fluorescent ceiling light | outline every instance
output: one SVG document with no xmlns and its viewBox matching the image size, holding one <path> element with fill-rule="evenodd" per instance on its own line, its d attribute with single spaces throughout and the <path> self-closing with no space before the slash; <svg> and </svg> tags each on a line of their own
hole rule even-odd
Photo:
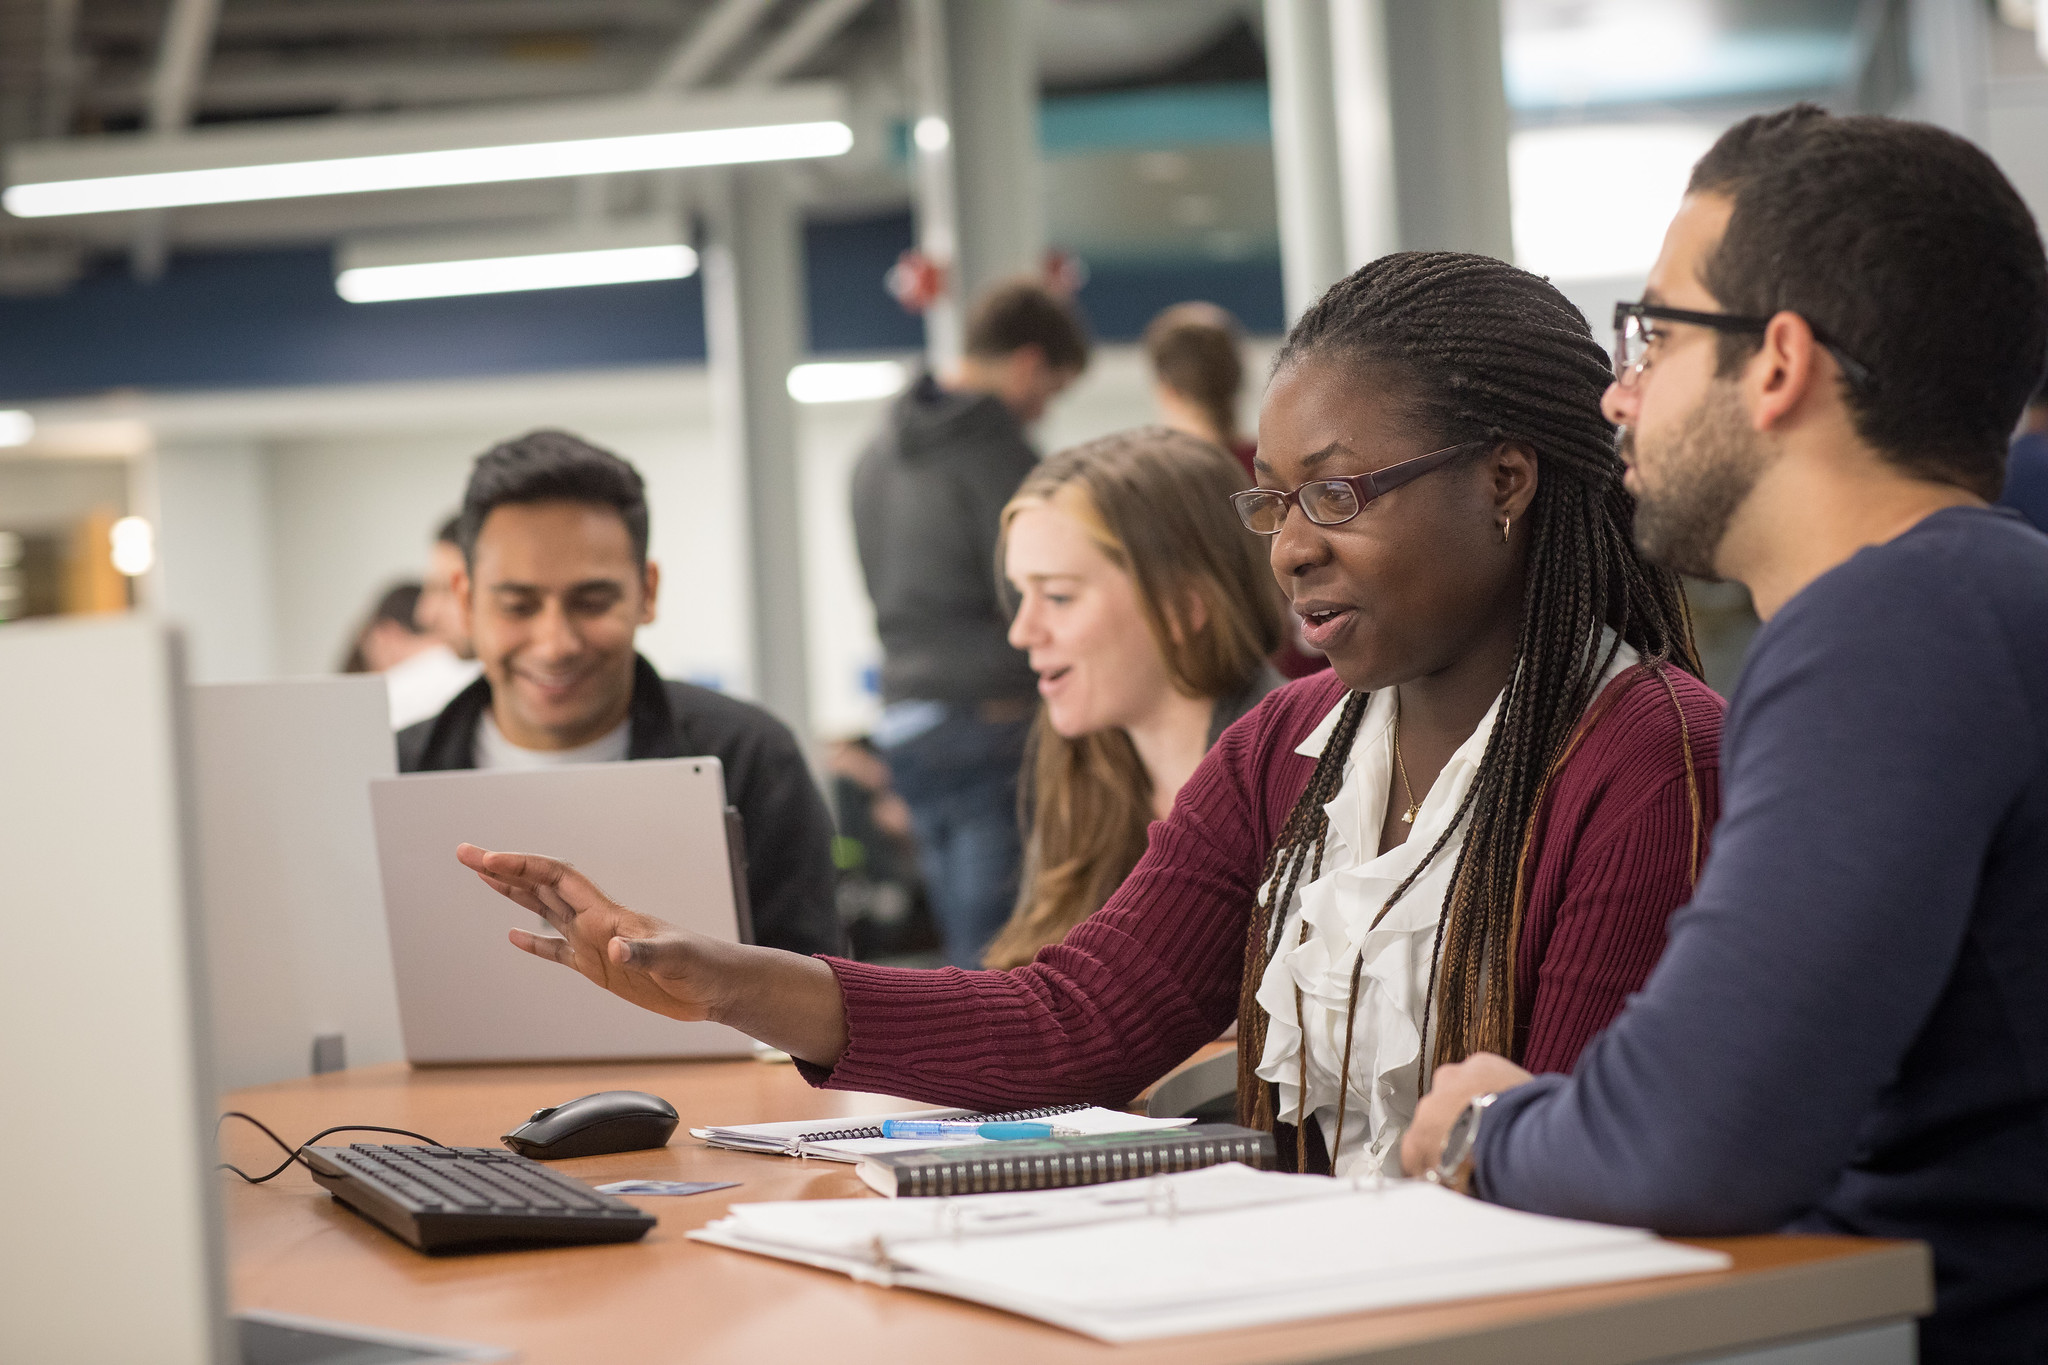
<svg viewBox="0 0 2048 1365">
<path fill-rule="evenodd" d="M 698 268 L 697 254 L 690 246 L 680 245 L 633 247 L 357 268 L 343 271 L 336 280 L 337 292 L 347 301 L 361 303 L 663 280 L 687 277 Z"/>
<path fill-rule="evenodd" d="M 29 218 L 643 171 L 834 156 L 850 150 L 854 138 L 847 125 L 834 121 L 348 158 L 13 185 L 4 192 L 4 206 L 14 216 Z"/>
<path fill-rule="evenodd" d="M 7 152 L 8 188 L 0 199 L 9 213 L 29 218 L 837 156 L 851 150 L 854 135 L 843 118 L 844 99 L 834 87 L 812 85 L 750 94 L 574 103 L 495 113 L 376 119 L 308 120 L 288 128 L 209 128 L 171 138 L 124 134 L 18 145 Z"/>
<path fill-rule="evenodd" d="M 907 366 L 897 360 L 858 362 L 816 362 L 797 365 L 789 371 L 785 385 L 790 397 L 800 403 L 817 404 L 874 400 L 891 397 L 902 390 L 909 377 Z"/>
<path fill-rule="evenodd" d="M 19 410 L 0 410 L 0 447 L 12 447 L 26 445 L 34 438 L 36 426 L 33 417 L 28 412 Z"/>
<path fill-rule="evenodd" d="M 657 214 L 614 220 L 563 223 L 513 230 L 364 237 L 345 240 L 336 251 L 337 291 L 345 300 L 359 303 L 675 279 L 693 274 L 699 265 L 678 216 Z"/>
</svg>

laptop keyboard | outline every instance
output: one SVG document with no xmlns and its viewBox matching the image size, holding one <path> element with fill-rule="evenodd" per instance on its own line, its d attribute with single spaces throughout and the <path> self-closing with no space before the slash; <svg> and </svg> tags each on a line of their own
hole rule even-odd
<svg viewBox="0 0 2048 1365">
<path fill-rule="evenodd" d="M 422 1252 L 441 1253 L 638 1240 L 658 1220 L 620 1199 L 600 1193 L 533 1160 L 500 1149 L 358 1144 L 345 1147 L 306 1147 L 302 1153 L 317 1181 L 337 1199 Z"/>
</svg>

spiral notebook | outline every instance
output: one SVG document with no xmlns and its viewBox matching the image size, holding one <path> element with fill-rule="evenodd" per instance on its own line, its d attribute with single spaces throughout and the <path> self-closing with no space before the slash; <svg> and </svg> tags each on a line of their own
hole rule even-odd
<svg viewBox="0 0 2048 1365">
<path fill-rule="evenodd" d="M 1724 1253 L 1668 1242 L 1647 1232 L 1510 1211 L 1418 1181 L 1350 1181 L 1221 1165 L 1182 1174 L 1078 1188 L 945 1199 L 849 1199 L 737 1204 L 690 1239 L 843 1273 L 864 1282 L 939 1293 L 1020 1314 L 1109 1342 L 1125 1342 L 1400 1306 L 1727 1269 L 1732 1260 Z"/>
<path fill-rule="evenodd" d="M 1234 1161 L 1263 1171 L 1276 1165 L 1276 1147 L 1272 1134 L 1225 1123 L 1207 1123 L 1165 1132 L 1118 1133 L 979 1144 L 960 1150 L 941 1148 L 871 1154 L 858 1162 L 857 1173 L 869 1187 L 888 1197 L 932 1197 L 1073 1187 L 1184 1172 Z"/>
<path fill-rule="evenodd" d="M 915 1151 L 923 1148 L 980 1146 L 988 1140 L 972 1136 L 925 1139 L 884 1139 L 880 1124 L 889 1120 L 944 1120 L 986 1122 L 1049 1120 L 1084 1135 L 1157 1131 L 1193 1124 L 1193 1118 L 1153 1119 L 1087 1105 L 1071 1104 L 993 1113 L 979 1113 L 962 1109 L 932 1109 L 865 1116 L 866 1123 L 849 1123 L 845 1120 L 818 1120 L 690 1129 L 691 1135 L 718 1147 L 767 1154 L 818 1158 L 853 1163 L 874 1154 Z"/>
</svg>

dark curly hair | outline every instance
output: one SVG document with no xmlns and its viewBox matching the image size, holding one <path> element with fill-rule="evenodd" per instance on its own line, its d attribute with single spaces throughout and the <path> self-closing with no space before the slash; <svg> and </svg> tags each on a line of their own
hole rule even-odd
<svg viewBox="0 0 2048 1365">
<path fill-rule="evenodd" d="M 491 512 L 501 505 L 563 500 L 613 508 L 626 524 L 637 563 L 646 565 L 649 536 L 649 514 L 642 477 L 629 462 L 566 431 L 541 428 L 495 446 L 475 459 L 461 510 L 454 524 L 455 539 L 472 571 L 478 537 Z"/>
<path fill-rule="evenodd" d="M 1703 282 L 1727 311 L 1756 316 L 1797 312 L 1870 372 L 1870 382 L 1844 384 L 1858 435 L 1891 462 L 1917 475 L 1996 499 L 2003 484 L 2008 435 L 2048 364 L 2048 263 L 2036 225 L 2018 193 L 1985 153 L 1957 135 L 1931 125 L 1868 115 L 1837 117 L 1809 103 L 1738 122 L 1719 138 L 1691 173 L 1689 192 L 1727 195 L 1735 206 L 1721 241 L 1704 266 Z M 1721 374 L 1728 374 L 1757 350 L 1758 337 L 1723 333 L 1718 343 Z"/>
</svg>

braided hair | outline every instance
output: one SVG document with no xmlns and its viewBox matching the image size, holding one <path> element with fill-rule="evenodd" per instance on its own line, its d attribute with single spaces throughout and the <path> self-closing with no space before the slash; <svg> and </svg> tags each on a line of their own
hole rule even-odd
<svg viewBox="0 0 2048 1365">
<path fill-rule="evenodd" d="M 1439 1014 L 1431 1068 L 1486 1050 L 1515 1057 L 1521 1019 L 1514 967 L 1526 895 L 1523 868 L 1545 787 L 1567 755 L 1614 653 L 1601 647 L 1605 627 L 1659 671 L 1668 662 L 1698 676 L 1700 668 L 1680 579 L 1642 560 L 1632 541 L 1633 506 L 1600 400 L 1613 371 L 1577 309 L 1545 280 L 1492 258 L 1448 252 L 1406 252 L 1379 258 L 1333 286 L 1294 326 L 1273 365 L 1276 372 L 1314 357 L 1366 368 L 1398 398 L 1435 447 L 1477 440 L 1524 445 L 1534 452 L 1540 475 L 1527 517 L 1531 536 L 1515 666 L 1476 775 L 1450 825 L 1378 912 L 1383 917 L 1470 819 L 1438 927 L 1422 1034 L 1429 1037 L 1429 1010 Z M 1328 824 L 1324 807 L 1336 794 L 1369 698 L 1352 692 L 1306 786 L 1269 853 L 1250 922 L 1240 1002 L 1240 1118 L 1249 1125 L 1274 1129 L 1274 1091 L 1255 1075 L 1269 1023 L 1255 996 L 1298 887 L 1320 875 Z M 1361 964 L 1353 963 L 1346 1037 L 1355 1021 Z"/>
</svg>

